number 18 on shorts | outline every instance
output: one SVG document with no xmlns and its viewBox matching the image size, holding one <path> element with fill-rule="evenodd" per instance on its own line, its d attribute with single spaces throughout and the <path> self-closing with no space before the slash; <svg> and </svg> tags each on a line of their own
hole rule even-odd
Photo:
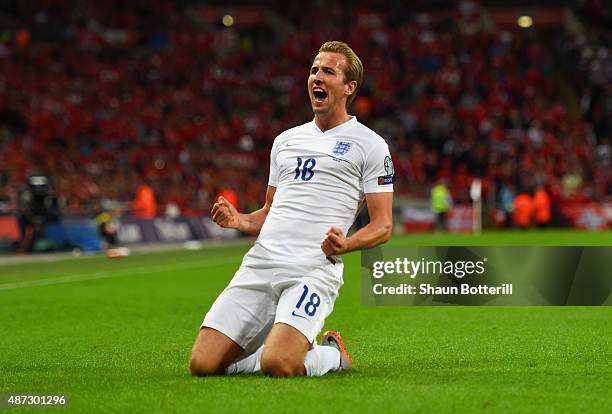
<svg viewBox="0 0 612 414">
<path fill-rule="evenodd" d="M 280 322 L 290 325 L 297 329 L 306 336 L 311 343 L 313 342 L 323 326 L 325 320 L 332 310 L 337 292 L 329 294 L 325 288 L 319 287 L 317 281 L 302 282 L 284 291 L 280 298 L 276 316 L 275 323 Z"/>
</svg>

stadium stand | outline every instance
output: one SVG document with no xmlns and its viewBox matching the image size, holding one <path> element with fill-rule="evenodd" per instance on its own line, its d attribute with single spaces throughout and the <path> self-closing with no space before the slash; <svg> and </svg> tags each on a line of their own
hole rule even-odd
<svg viewBox="0 0 612 414">
<path fill-rule="evenodd" d="M 360 120 L 385 136 L 392 147 L 400 196 L 425 200 L 435 180 L 446 179 L 455 204 L 469 202 L 469 187 L 474 177 L 482 178 L 487 211 L 503 211 L 504 198 L 545 185 L 555 212 L 566 202 L 610 202 L 612 190 L 611 162 L 612 68 L 610 14 L 595 0 L 573 9 L 557 7 L 540 11 L 545 25 L 522 29 L 505 21 L 497 5 L 474 1 L 440 2 L 452 7 L 438 9 L 439 3 L 361 2 L 315 3 L 307 10 L 291 2 L 272 2 L 266 7 L 233 5 L 233 22 L 222 19 L 226 7 L 189 1 L 84 2 L 68 0 L 2 2 L 1 19 L 7 23 L 0 37 L 0 211 L 17 210 L 20 189 L 32 173 L 52 176 L 64 215 L 95 217 L 105 203 L 132 201 L 142 178 L 147 178 L 155 193 L 159 215 L 174 205 L 184 217 L 206 214 L 219 191 L 235 191 L 240 210 L 257 208 L 266 190 L 268 151 L 277 132 L 311 119 L 305 86 L 308 67 L 318 46 L 327 39 L 345 39 L 361 56 L 366 68 L 366 81 L 352 110 Z M 582 16 L 589 16 L 590 25 L 581 24 Z"/>
</svg>

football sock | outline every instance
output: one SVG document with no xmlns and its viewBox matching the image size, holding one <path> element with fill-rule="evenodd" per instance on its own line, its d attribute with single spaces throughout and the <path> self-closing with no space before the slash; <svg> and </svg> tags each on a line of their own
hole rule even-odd
<svg viewBox="0 0 612 414">
<path fill-rule="evenodd" d="M 341 358 L 340 351 L 334 347 L 330 346 L 326 346 L 314 345 L 313 349 L 307 353 L 304 364 L 307 376 L 321 376 L 330 371 L 334 371 L 339 370 Z"/>
<path fill-rule="evenodd" d="M 341 358 L 339 350 L 330 346 L 326 346 L 314 345 L 313 349 L 307 353 L 304 364 L 307 376 L 321 376 L 330 371 L 334 371 L 339 370 Z M 252 354 L 243 359 L 231 364 L 226 368 L 225 373 L 229 375 L 248 373 L 255 373 L 261 371 L 260 360 L 263 349 L 263 345 Z"/>
<path fill-rule="evenodd" d="M 225 373 L 229 375 L 247 373 L 253 373 L 261 371 L 260 358 L 263 351 L 263 345 L 254 352 L 254 353 L 238 361 L 231 364 L 226 368 Z"/>
</svg>

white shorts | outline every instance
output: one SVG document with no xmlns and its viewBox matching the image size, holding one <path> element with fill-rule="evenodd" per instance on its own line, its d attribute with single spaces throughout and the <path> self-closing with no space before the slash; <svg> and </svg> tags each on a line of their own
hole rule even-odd
<svg viewBox="0 0 612 414">
<path fill-rule="evenodd" d="M 212 328 L 226 335 L 244 349 L 248 355 L 262 346 L 274 323 L 285 323 L 299 330 L 312 344 L 321 330 L 327 317 L 332 311 L 339 289 L 342 285 L 343 263 L 331 264 L 321 267 L 308 268 L 292 266 L 258 265 L 243 263 L 229 284 L 215 301 L 205 317 L 201 327 Z"/>
</svg>

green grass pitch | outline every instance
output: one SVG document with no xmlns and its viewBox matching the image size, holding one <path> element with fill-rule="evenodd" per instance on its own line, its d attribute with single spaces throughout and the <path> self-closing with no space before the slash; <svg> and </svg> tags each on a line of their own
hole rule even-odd
<svg viewBox="0 0 612 414">
<path fill-rule="evenodd" d="M 187 366 L 189 353 L 204 313 L 235 272 L 248 245 L 206 248 L 202 250 L 139 254 L 115 261 L 102 257 L 67 259 L 50 263 L 0 264 L 0 393 L 67 394 L 70 398 L 69 412 L 187 412 L 200 413 L 223 412 L 310 413 L 323 412 L 429 412 L 612 412 L 610 393 L 612 386 L 612 309 L 608 307 L 365 307 L 360 305 L 359 253 L 346 255 L 345 285 L 325 328 L 338 329 L 344 336 L 356 369 L 345 373 L 333 373 L 321 378 L 272 379 L 260 375 L 202 378 L 189 377 Z M 541 233 L 487 233 L 481 236 L 433 235 L 394 237 L 393 245 L 494 245 L 612 245 L 612 233 L 547 232 Z"/>
</svg>

